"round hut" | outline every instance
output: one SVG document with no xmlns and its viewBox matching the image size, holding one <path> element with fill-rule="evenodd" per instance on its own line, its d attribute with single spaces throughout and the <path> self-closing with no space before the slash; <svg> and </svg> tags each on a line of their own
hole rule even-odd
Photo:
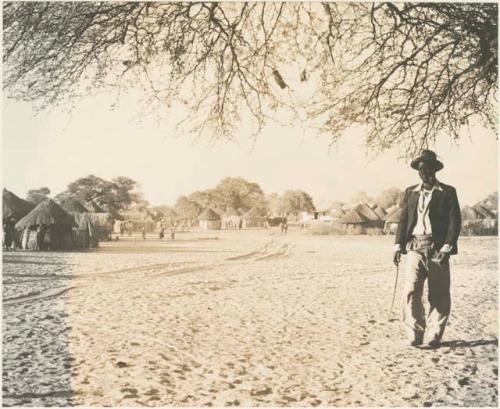
<svg viewBox="0 0 500 409">
<path fill-rule="evenodd" d="M 80 249 L 95 248 L 98 244 L 98 239 L 96 230 L 88 209 L 75 197 L 69 197 L 58 200 L 58 202 L 65 211 L 74 217 L 77 226 L 73 229 L 74 235 L 73 241 L 74 241 L 75 248 Z"/>
<path fill-rule="evenodd" d="M 344 211 L 340 208 L 331 208 L 329 212 L 330 215 L 333 223 L 340 223 L 342 218 L 345 214 L 346 212 Z"/>
<path fill-rule="evenodd" d="M 18 196 L 4 188 L 2 202 L 3 202 L 2 209 L 3 235 L 2 242 L 2 246 L 9 248 L 13 247 L 17 248 L 21 247 L 21 233 L 15 229 L 16 222 L 29 213 L 35 206 L 34 204 L 18 197 Z"/>
<path fill-rule="evenodd" d="M 385 218 L 384 233 L 389 234 L 395 234 L 397 229 L 398 224 L 401 216 L 402 210 L 399 206 L 395 206 L 392 210 Z"/>
<path fill-rule="evenodd" d="M 484 215 L 479 212 L 474 208 L 470 206 L 464 206 L 461 211 L 462 220 L 465 221 L 474 221 L 484 219 Z"/>
<path fill-rule="evenodd" d="M 368 219 L 356 210 L 354 209 L 348 211 L 342 216 L 341 221 L 343 228 L 354 234 L 361 234 L 365 233 L 368 226 Z"/>
<path fill-rule="evenodd" d="M 222 216 L 222 228 L 225 229 L 236 229 L 239 227 L 241 220 L 241 213 L 236 209 L 232 206 L 228 206 Z"/>
<path fill-rule="evenodd" d="M 212 208 L 206 207 L 198 217 L 199 225 L 202 230 L 217 230 L 221 229 L 221 218 Z"/>
<path fill-rule="evenodd" d="M 384 222 L 374 210 L 366 203 L 360 203 L 354 208 L 367 222 L 367 228 L 378 228 L 381 232 L 384 226 Z"/>
<path fill-rule="evenodd" d="M 242 216 L 242 220 L 243 224 L 242 225 L 243 228 L 249 228 L 266 227 L 266 219 L 265 214 L 255 207 L 254 207 Z"/>
<path fill-rule="evenodd" d="M 376 205 L 373 208 L 373 210 L 380 219 L 380 220 L 384 220 L 387 215 L 387 214 L 386 210 L 383 207 Z"/>
<path fill-rule="evenodd" d="M 73 216 L 66 212 L 61 206 L 51 199 L 46 199 L 35 207 L 34 209 L 16 223 L 15 228 L 23 232 L 22 244 L 22 248 L 29 250 L 69 250 L 73 248 L 72 228 L 76 225 Z"/>
</svg>

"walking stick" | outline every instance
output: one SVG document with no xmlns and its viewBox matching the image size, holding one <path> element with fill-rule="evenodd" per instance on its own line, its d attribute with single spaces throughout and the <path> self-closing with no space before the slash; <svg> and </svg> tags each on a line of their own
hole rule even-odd
<svg viewBox="0 0 500 409">
<path fill-rule="evenodd" d="M 399 271 L 399 261 L 396 265 L 396 274 L 395 283 L 394 287 L 393 296 L 389 313 L 389 320 L 391 319 L 393 307 L 395 299 L 396 292 L 398 279 Z"/>
</svg>

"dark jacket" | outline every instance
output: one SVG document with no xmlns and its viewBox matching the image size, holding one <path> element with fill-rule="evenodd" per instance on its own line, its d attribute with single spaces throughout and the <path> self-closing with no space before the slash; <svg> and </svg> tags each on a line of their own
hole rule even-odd
<svg viewBox="0 0 500 409">
<path fill-rule="evenodd" d="M 432 197 L 429 206 L 429 215 L 432 231 L 433 241 L 438 251 L 445 244 L 452 246 L 451 254 L 457 254 L 457 242 L 461 228 L 461 216 L 459 204 L 455 188 L 451 186 L 439 183 L 443 191 L 433 190 Z M 417 206 L 420 193 L 413 190 L 419 185 L 414 185 L 407 188 L 401 206 L 402 211 L 397 230 L 395 242 L 401 246 L 401 252 L 406 255 L 406 246 L 412 235 L 412 233 L 417 221 Z"/>
</svg>

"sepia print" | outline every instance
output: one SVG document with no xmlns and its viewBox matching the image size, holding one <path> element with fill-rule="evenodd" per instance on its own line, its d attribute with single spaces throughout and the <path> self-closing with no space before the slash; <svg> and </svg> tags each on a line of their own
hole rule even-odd
<svg viewBox="0 0 500 409">
<path fill-rule="evenodd" d="M 497 145 L 498 87 L 498 6 L 496 2 L 455 3 L 451 2 L 247 2 L 3 1 L 2 214 L 2 401 L 4 406 L 115 406 L 430 407 L 498 406 L 498 149 Z"/>
</svg>

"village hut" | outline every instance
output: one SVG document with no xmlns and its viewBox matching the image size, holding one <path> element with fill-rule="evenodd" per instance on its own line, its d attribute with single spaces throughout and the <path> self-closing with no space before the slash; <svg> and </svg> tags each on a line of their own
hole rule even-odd
<svg viewBox="0 0 500 409">
<path fill-rule="evenodd" d="M 481 203 L 477 203 L 477 204 L 473 206 L 474 210 L 480 214 L 484 219 L 495 219 L 496 217 L 494 213 L 489 209 Z"/>
<path fill-rule="evenodd" d="M 374 205 L 374 206 L 372 209 L 376 214 L 379 218 L 379 219 L 383 221 L 385 218 L 387 214 L 386 210 L 382 207 L 378 205 Z"/>
<path fill-rule="evenodd" d="M 237 229 L 239 226 L 242 219 L 241 217 L 241 213 L 236 209 L 232 206 L 227 206 L 225 211 L 222 215 L 222 219 L 221 221 L 222 225 L 222 229 Z"/>
<path fill-rule="evenodd" d="M 76 225 L 73 216 L 66 212 L 61 206 L 51 199 L 46 199 L 35 207 L 34 209 L 16 223 L 15 228 L 23 232 L 22 243 L 22 248 L 30 250 L 71 250 L 74 246 L 72 232 L 72 228 Z"/>
<path fill-rule="evenodd" d="M 97 232 L 90 213 L 88 209 L 75 197 L 67 197 L 59 200 L 59 203 L 65 211 L 74 217 L 76 225 L 73 229 L 74 236 L 73 240 L 76 249 L 83 249 L 94 248 L 98 246 L 98 241 Z"/>
<path fill-rule="evenodd" d="M 482 223 L 485 228 L 489 229 L 493 228 L 497 226 L 497 217 L 492 210 L 491 210 L 483 204 L 481 202 L 476 204 L 473 208 L 482 216 Z"/>
<path fill-rule="evenodd" d="M 473 206 L 466 206 L 461 210 L 462 220 L 462 233 L 465 235 L 474 235 L 497 234 L 497 219 L 493 212 L 480 202 Z"/>
<path fill-rule="evenodd" d="M 34 204 L 18 197 L 18 196 L 4 188 L 3 191 L 2 219 L 3 231 L 2 246 L 9 248 L 13 247 L 20 248 L 21 246 L 21 233 L 15 229 L 16 222 L 29 213 L 35 206 Z"/>
<path fill-rule="evenodd" d="M 344 229 L 345 229 L 351 233 L 358 234 L 366 233 L 366 230 L 368 226 L 368 219 L 356 210 L 353 209 L 346 212 L 345 214 L 341 219 L 341 223 Z"/>
<path fill-rule="evenodd" d="M 214 210 L 207 206 L 201 213 L 198 217 L 199 225 L 202 230 L 217 230 L 221 229 L 221 217 Z"/>
<path fill-rule="evenodd" d="M 387 214 L 385 218 L 384 233 L 389 234 L 395 234 L 397 229 L 398 224 L 401 216 L 402 210 L 399 206 L 396 206 L 392 208 L 391 212 Z"/>
<path fill-rule="evenodd" d="M 340 208 L 334 208 L 330 209 L 330 213 L 332 220 L 333 223 L 340 223 L 342 217 L 347 213 L 344 211 L 339 207 Z"/>
<path fill-rule="evenodd" d="M 383 229 L 384 225 L 384 222 L 380 216 L 366 203 L 359 203 L 354 209 L 367 220 L 367 228 L 378 228 Z"/>
<path fill-rule="evenodd" d="M 485 218 L 483 214 L 477 211 L 474 207 L 468 206 L 464 206 L 461 211 L 462 220 L 465 221 L 475 221 L 480 220 Z"/>
<path fill-rule="evenodd" d="M 112 210 L 108 211 L 103 208 L 99 205 L 92 201 L 87 201 L 89 202 L 85 202 L 85 207 L 90 210 L 89 216 L 94 226 L 96 234 L 98 241 L 107 241 L 111 240 L 115 222 L 117 220 L 123 221 L 125 219 L 118 212 Z"/>
<path fill-rule="evenodd" d="M 265 227 L 267 226 L 266 222 L 266 218 L 265 214 L 255 207 L 253 207 L 247 212 L 242 216 L 242 228 L 252 228 Z"/>
</svg>

